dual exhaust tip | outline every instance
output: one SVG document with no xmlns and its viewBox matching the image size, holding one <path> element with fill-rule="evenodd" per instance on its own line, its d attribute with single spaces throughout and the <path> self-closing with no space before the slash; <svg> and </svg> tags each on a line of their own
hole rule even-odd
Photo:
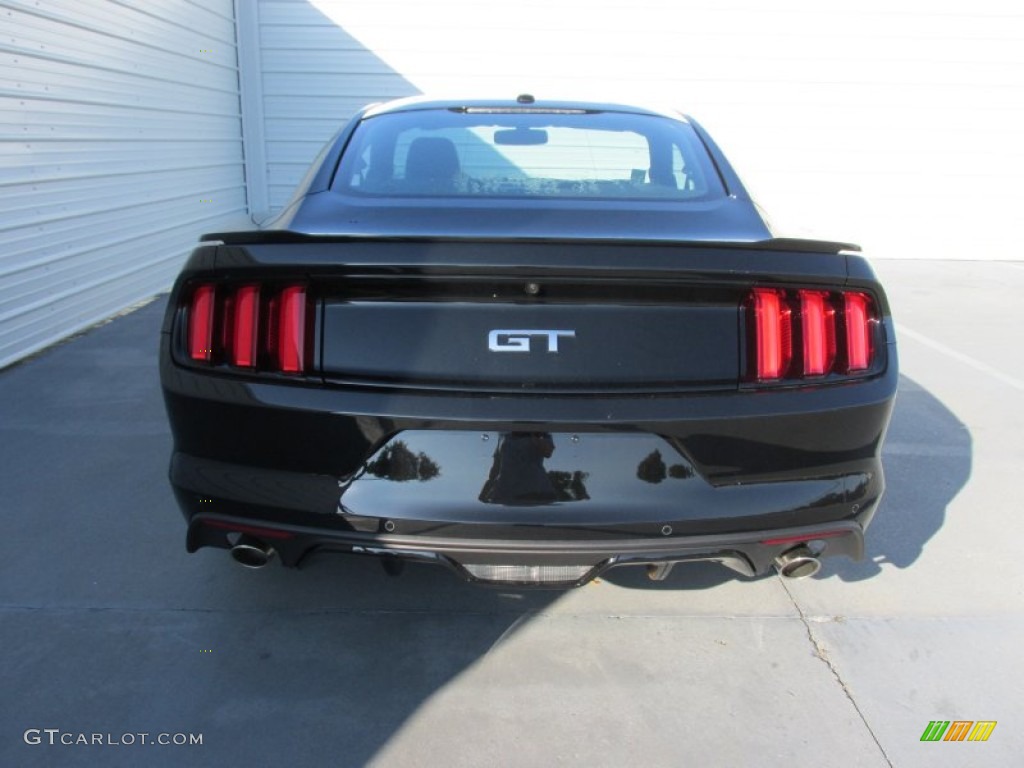
<svg viewBox="0 0 1024 768">
<path fill-rule="evenodd" d="M 272 547 L 259 540 L 243 534 L 230 550 L 232 558 L 238 563 L 246 568 L 257 569 L 264 567 L 274 558 L 275 551 Z"/>
<path fill-rule="evenodd" d="M 805 578 L 815 575 L 821 569 L 821 560 L 806 546 L 798 546 L 783 553 L 775 558 L 773 564 L 776 571 L 781 577 L 795 579 Z"/>
</svg>

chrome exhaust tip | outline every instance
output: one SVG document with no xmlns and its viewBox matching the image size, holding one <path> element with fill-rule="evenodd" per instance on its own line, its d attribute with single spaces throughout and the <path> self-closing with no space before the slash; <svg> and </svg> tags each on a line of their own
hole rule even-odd
<svg viewBox="0 0 1024 768">
<path fill-rule="evenodd" d="M 263 542 L 243 534 L 230 551 L 232 558 L 241 565 L 248 568 L 257 569 L 265 567 L 274 556 L 275 550 Z"/>
<path fill-rule="evenodd" d="M 649 563 L 646 570 L 648 578 L 652 581 L 664 581 L 668 576 L 672 570 L 675 564 L 674 562 L 664 562 L 660 563 Z"/>
<path fill-rule="evenodd" d="M 783 577 L 795 579 L 806 578 L 814 575 L 821 569 L 821 561 L 805 546 L 799 546 L 781 554 L 774 559 L 774 566 L 778 574 Z"/>
</svg>

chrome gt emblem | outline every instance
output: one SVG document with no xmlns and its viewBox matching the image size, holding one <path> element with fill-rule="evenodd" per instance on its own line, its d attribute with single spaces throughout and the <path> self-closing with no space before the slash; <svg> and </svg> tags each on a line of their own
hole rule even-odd
<svg viewBox="0 0 1024 768">
<path fill-rule="evenodd" d="M 574 330 L 506 330 L 496 329 L 490 331 L 488 337 L 488 346 L 490 351 L 497 352 L 529 352 L 531 348 L 530 337 L 544 337 L 547 341 L 547 353 L 555 353 L 559 352 L 559 338 L 575 338 L 576 334 Z"/>
</svg>

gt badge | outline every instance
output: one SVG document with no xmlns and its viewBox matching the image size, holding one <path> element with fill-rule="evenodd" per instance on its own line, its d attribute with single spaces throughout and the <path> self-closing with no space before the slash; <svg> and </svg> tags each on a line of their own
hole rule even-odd
<svg viewBox="0 0 1024 768">
<path fill-rule="evenodd" d="M 576 334 L 574 330 L 504 330 L 496 329 L 490 331 L 488 337 L 488 346 L 490 351 L 497 352 L 529 352 L 531 348 L 531 337 L 545 337 L 547 341 L 547 352 L 556 354 L 559 350 L 559 338 L 575 338 Z"/>
</svg>

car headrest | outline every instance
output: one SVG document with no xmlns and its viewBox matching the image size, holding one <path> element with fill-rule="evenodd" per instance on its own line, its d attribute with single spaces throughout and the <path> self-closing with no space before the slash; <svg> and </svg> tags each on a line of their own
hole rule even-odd
<svg viewBox="0 0 1024 768">
<path fill-rule="evenodd" d="M 456 148 L 452 140 L 442 137 L 420 137 L 413 140 L 409 147 L 406 163 L 405 179 L 411 181 L 431 181 L 451 179 L 460 172 L 460 165 Z"/>
</svg>

